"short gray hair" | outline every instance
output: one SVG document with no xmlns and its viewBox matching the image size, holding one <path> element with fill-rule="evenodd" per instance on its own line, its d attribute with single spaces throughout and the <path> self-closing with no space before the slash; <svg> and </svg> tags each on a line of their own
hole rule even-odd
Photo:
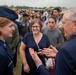
<svg viewBox="0 0 76 75">
<path fill-rule="evenodd" d="M 68 9 L 68 10 L 63 13 L 66 14 L 67 14 L 66 19 L 69 20 L 76 20 L 76 8 L 71 8 L 73 9 Z"/>
</svg>

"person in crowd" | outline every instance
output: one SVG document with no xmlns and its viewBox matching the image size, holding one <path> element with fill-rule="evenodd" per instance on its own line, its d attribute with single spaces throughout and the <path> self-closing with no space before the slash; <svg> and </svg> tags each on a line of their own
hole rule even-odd
<svg viewBox="0 0 76 75">
<path fill-rule="evenodd" d="M 36 18 L 39 19 L 40 19 L 40 20 L 43 24 L 44 21 L 42 17 L 42 15 L 40 11 L 39 10 L 36 14 Z"/>
<path fill-rule="evenodd" d="M 57 7 L 53 9 L 53 14 L 56 18 L 56 27 L 58 27 L 58 24 L 61 19 L 60 14 L 61 10 Z"/>
<path fill-rule="evenodd" d="M 58 53 L 55 47 L 51 46 L 51 48 L 46 48 L 41 52 L 44 54 L 48 57 L 54 57 L 55 59 L 55 70 L 54 75 L 76 75 L 76 65 L 75 67 L 76 63 L 76 8 L 72 9 L 74 8 L 68 10 L 64 13 L 62 21 L 62 27 L 64 31 L 64 35 L 67 39 L 67 41 L 62 45 L 58 51 Z M 38 69 L 39 73 L 39 75 L 51 75 L 53 74 L 49 73 L 49 71 L 43 66 L 41 61 L 38 57 L 36 52 L 34 52 L 34 50 L 30 48 L 29 50 L 30 54 L 36 65 Z"/>
<path fill-rule="evenodd" d="M 19 33 L 18 28 L 16 24 L 14 24 L 15 29 L 12 35 L 12 37 L 7 38 L 6 41 L 11 51 L 13 57 L 13 61 L 14 67 L 16 67 L 17 57 L 17 48 L 16 47 L 18 46 L 19 40 Z"/>
<path fill-rule="evenodd" d="M 47 20 L 49 16 L 48 11 L 46 8 L 43 14 L 44 17 L 45 15 L 45 20 Z"/>
<path fill-rule="evenodd" d="M 14 11 L 17 13 L 18 17 L 19 18 L 15 20 L 19 22 L 21 21 L 23 16 L 22 17 L 22 13 L 19 9 Z"/>
<path fill-rule="evenodd" d="M 29 17 L 30 23 L 32 19 L 33 21 L 34 17 L 34 13 L 33 12 L 29 14 L 31 15 Z"/>
<path fill-rule="evenodd" d="M 47 35 L 51 43 L 51 45 L 52 45 L 58 49 L 63 43 L 64 42 L 62 33 L 61 32 L 55 25 L 56 25 L 56 18 L 53 16 L 51 16 L 48 20 L 48 24 L 46 28 L 42 29 L 42 32 L 46 35 Z"/>
<path fill-rule="evenodd" d="M 48 48 L 50 46 L 50 42 L 47 36 L 41 33 L 42 24 L 40 20 L 38 19 L 33 19 L 31 22 L 30 27 L 31 33 L 27 33 L 23 38 L 21 42 L 20 49 L 20 54 L 22 61 L 23 64 L 22 69 L 22 75 L 38 75 L 38 69 L 37 71 L 36 66 L 31 57 L 29 53 L 29 49 L 30 47 L 34 49 L 36 52 L 40 51 L 44 48 Z M 44 65 L 45 65 L 45 59 L 43 58 L 46 58 L 42 55 L 39 55 L 39 57 Z"/>
<path fill-rule="evenodd" d="M 14 25 L 14 21 L 18 18 L 17 14 L 12 10 L 3 6 L 0 6 L 0 75 L 13 75 L 13 70 L 12 57 L 9 46 L 8 45 L 6 41 L 5 42 L 6 38 L 12 37 L 13 32 L 15 29 Z"/>
<path fill-rule="evenodd" d="M 60 12 L 62 11 L 57 7 L 53 9 L 51 14 L 49 15 L 52 16 L 52 15 L 56 17 L 56 25 L 54 26 L 58 27 L 58 25 L 61 19 Z M 48 17 L 44 23 L 44 28 L 47 27 L 48 23 Z"/>
<path fill-rule="evenodd" d="M 22 39 L 25 34 L 29 32 L 30 32 L 29 27 L 30 22 L 29 21 L 29 14 L 25 13 L 23 15 L 23 19 L 20 23 L 20 39 Z"/>
<path fill-rule="evenodd" d="M 42 32 L 46 35 L 47 35 L 50 41 L 51 45 L 52 45 L 58 49 L 60 48 L 60 47 L 63 43 L 64 42 L 62 33 L 61 32 L 55 25 L 56 25 L 56 18 L 53 16 L 51 16 L 48 20 L 48 24 L 46 28 L 42 29 Z M 53 58 L 49 58 L 46 63 L 47 68 L 52 72 L 53 75 L 54 69 L 54 64 L 55 66 L 54 61 L 54 59 Z"/>
</svg>

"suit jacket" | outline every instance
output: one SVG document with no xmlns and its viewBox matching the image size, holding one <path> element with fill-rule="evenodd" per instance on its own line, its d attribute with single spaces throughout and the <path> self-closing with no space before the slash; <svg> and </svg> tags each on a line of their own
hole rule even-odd
<svg viewBox="0 0 76 75">
<path fill-rule="evenodd" d="M 6 43 L 1 40 L 0 41 L 0 75 L 13 75 L 13 70 L 12 57 L 9 51 L 10 51 L 9 48 Z"/>
<path fill-rule="evenodd" d="M 46 68 L 43 64 L 39 66 L 38 69 L 39 75 L 52 75 Z"/>
<path fill-rule="evenodd" d="M 74 35 L 69 39 L 67 40 L 61 48 L 60 48 L 58 53 L 57 54 L 55 62 L 56 62 L 55 73 L 54 75 L 76 75 L 76 35 Z M 52 75 L 50 74 L 52 73 L 49 74 L 49 73 L 42 64 L 41 67 L 40 65 L 38 69 L 40 73 L 40 75 Z"/>
</svg>

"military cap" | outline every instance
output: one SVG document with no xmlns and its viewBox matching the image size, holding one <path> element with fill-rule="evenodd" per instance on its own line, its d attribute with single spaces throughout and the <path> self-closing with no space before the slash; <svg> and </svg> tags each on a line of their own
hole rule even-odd
<svg viewBox="0 0 76 75">
<path fill-rule="evenodd" d="M 2 6 L 0 6 L 0 17 L 4 17 L 9 19 L 14 22 L 18 17 L 19 16 L 15 13 L 16 12 L 6 7 Z"/>
</svg>

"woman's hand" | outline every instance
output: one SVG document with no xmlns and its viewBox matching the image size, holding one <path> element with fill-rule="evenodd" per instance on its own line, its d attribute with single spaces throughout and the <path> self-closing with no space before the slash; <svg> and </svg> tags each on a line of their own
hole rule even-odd
<svg viewBox="0 0 76 75">
<path fill-rule="evenodd" d="M 30 73 L 30 68 L 28 64 L 25 64 L 24 67 L 24 71 L 28 73 Z"/>
<path fill-rule="evenodd" d="M 37 52 L 33 51 L 35 50 L 31 48 L 29 48 L 29 52 L 36 65 L 37 66 L 40 64 L 42 64 L 42 62 L 39 57 L 38 58 Z"/>
</svg>

